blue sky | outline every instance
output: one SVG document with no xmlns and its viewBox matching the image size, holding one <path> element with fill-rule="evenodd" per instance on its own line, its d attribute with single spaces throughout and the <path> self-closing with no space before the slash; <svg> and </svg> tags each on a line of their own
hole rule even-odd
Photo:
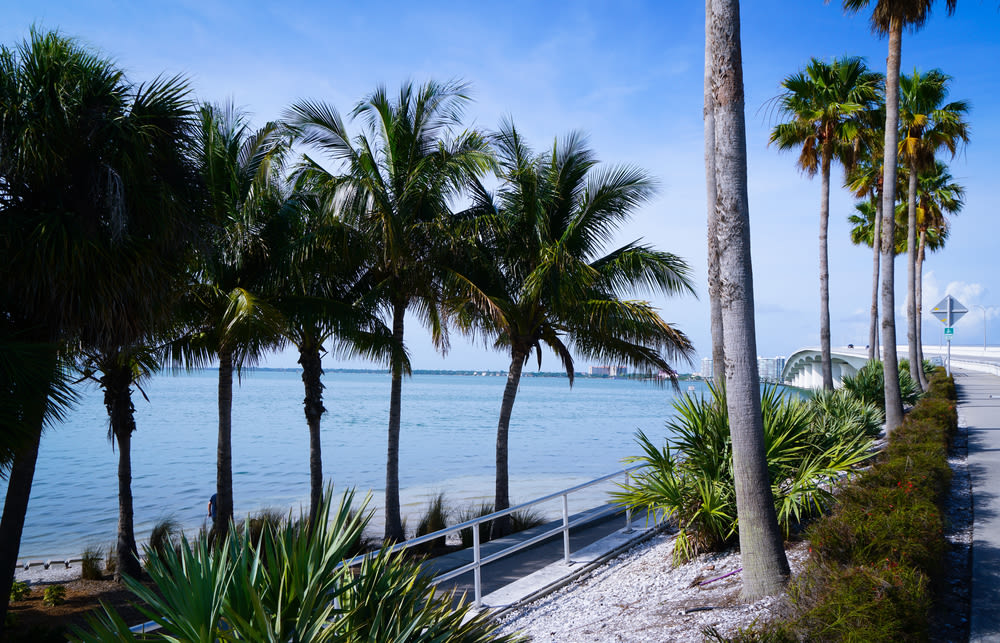
<svg viewBox="0 0 1000 643">
<path fill-rule="evenodd" d="M 299 98 L 323 99 L 345 112 L 380 83 L 392 88 L 404 80 L 463 79 L 473 85 L 468 125 L 489 130 L 508 114 L 538 149 L 571 130 L 583 130 L 603 162 L 636 164 L 650 171 L 660 183 L 660 193 L 622 230 L 621 243 L 637 238 L 685 257 L 695 270 L 699 296 L 656 301 L 664 317 L 690 335 L 700 355 L 710 354 L 705 266 L 705 210 L 702 131 L 703 3 L 699 1 L 445 3 L 441 2 L 227 2 L 195 0 L 160 2 L 10 2 L 0 13 L 0 43 L 10 46 L 24 38 L 31 24 L 72 35 L 118 61 L 134 81 L 148 80 L 161 73 L 186 75 L 201 101 L 231 100 L 252 112 L 259 123 L 279 116 L 286 105 Z M 864 56 L 873 69 L 884 72 L 887 44 L 870 33 L 866 15 L 846 16 L 836 1 L 826 4 L 819 0 L 754 0 L 743 3 L 742 28 L 746 94 L 750 205 L 759 355 L 774 356 L 818 343 L 818 233 L 819 181 L 799 174 L 794 155 L 767 147 L 768 130 L 777 122 L 768 101 L 779 93 L 782 78 L 802 68 L 811 57 Z M 995 266 L 1000 226 L 997 222 L 1000 136 L 1000 72 L 1000 11 L 993 0 L 964 0 L 951 18 L 941 4 L 921 32 L 904 35 L 902 71 L 937 68 L 954 77 L 951 98 L 970 101 L 971 143 L 951 164 L 952 175 L 967 189 L 966 207 L 954 221 L 946 249 L 928 258 L 924 274 L 925 310 L 950 293 L 974 311 L 957 325 L 955 343 L 978 345 L 983 339 L 983 306 L 990 343 L 1000 343 L 1000 278 Z M 843 172 L 835 167 L 832 185 L 830 239 L 832 342 L 866 344 L 871 262 L 870 249 L 851 246 L 846 218 L 853 209 L 851 197 L 839 188 Z M 454 336 L 448 356 L 437 355 L 415 319 L 409 319 L 408 342 L 415 368 L 503 369 L 507 357 Z M 941 324 L 924 319 L 925 343 L 939 342 Z M 897 261 L 897 305 L 902 314 L 905 263 Z M 269 366 L 295 366 L 294 353 L 272 356 Z M 558 360 L 546 353 L 542 369 L 558 370 Z M 325 367 L 365 365 L 326 359 Z M 897 334 L 905 342 L 905 322 L 900 316 Z"/>
</svg>

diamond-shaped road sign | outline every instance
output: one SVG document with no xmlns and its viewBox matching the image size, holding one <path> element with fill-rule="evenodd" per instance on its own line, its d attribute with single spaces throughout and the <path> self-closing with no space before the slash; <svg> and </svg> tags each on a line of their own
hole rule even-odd
<svg viewBox="0 0 1000 643">
<path fill-rule="evenodd" d="M 938 319 L 948 327 L 951 327 L 968 312 L 967 308 L 952 296 L 948 295 L 935 306 L 930 311 L 932 315 Z"/>
</svg>

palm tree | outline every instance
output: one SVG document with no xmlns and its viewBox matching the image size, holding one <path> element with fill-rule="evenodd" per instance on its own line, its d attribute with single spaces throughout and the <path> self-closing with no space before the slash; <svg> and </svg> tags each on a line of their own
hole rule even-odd
<svg viewBox="0 0 1000 643">
<path fill-rule="evenodd" d="M 915 69 L 912 76 L 903 75 L 900 79 L 900 125 L 901 129 L 900 158 L 907 164 L 909 175 L 907 196 L 908 212 L 907 240 L 908 278 L 908 339 L 911 376 L 925 391 L 927 384 L 919 358 L 920 350 L 917 268 L 918 245 L 917 240 L 919 226 L 917 208 L 920 172 L 934 169 L 936 151 L 943 148 L 955 155 L 959 145 L 968 141 L 968 126 L 963 117 L 968 111 L 968 104 L 963 101 L 944 103 L 948 95 L 948 84 L 951 78 L 939 70 L 934 70 L 922 75 Z"/>
<path fill-rule="evenodd" d="M 268 227 L 275 237 L 269 245 L 275 249 L 276 260 L 271 263 L 274 272 L 267 278 L 271 301 L 284 319 L 284 337 L 298 348 L 305 392 L 304 409 L 310 435 L 310 519 L 317 517 L 324 490 L 320 428 L 322 416 L 327 411 L 323 404 L 322 357 L 324 346 L 331 341 L 337 354 L 347 356 L 363 355 L 373 359 L 386 360 L 391 348 L 391 333 L 378 316 L 377 311 L 365 297 L 373 286 L 365 277 L 371 249 L 361 235 L 332 216 L 331 208 L 317 194 L 309 192 L 306 185 L 299 185 L 281 208 L 279 224 Z"/>
<path fill-rule="evenodd" d="M 507 120 L 495 137 L 501 171 L 497 211 L 478 220 L 478 229 L 462 238 L 478 239 L 469 270 L 450 281 L 454 287 L 447 304 L 459 326 L 510 353 L 510 364 L 497 427 L 495 511 L 509 508 L 508 430 L 523 367 L 534 351 L 540 365 L 543 346 L 552 350 L 559 358 L 572 386 L 574 374 L 574 352 L 590 358 L 675 377 L 668 360 L 689 359 L 693 348 L 685 335 L 665 322 L 648 302 L 624 299 L 626 292 L 649 289 L 663 294 L 694 293 L 686 263 L 674 255 L 631 242 L 606 254 L 603 247 L 618 225 L 653 193 L 652 179 L 632 166 L 597 169 L 596 159 L 580 134 L 571 134 L 545 154 L 536 155 L 524 143 L 513 124 Z M 494 521 L 494 538 L 506 534 L 510 519 Z"/>
<path fill-rule="evenodd" d="M 713 103 L 715 107 L 715 159 L 720 239 L 720 263 L 723 298 L 727 399 L 732 445 L 740 545 L 743 563 L 743 600 L 750 600 L 776 593 L 783 588 L 790 574 L 770 487 L 765 451 L 756 350 L 747 184 L 746 141 L 738 0 L 714 0 L 710 17 L 713 48 Z"/>
<path fill-rule="evenodd" d="M 712 76 L 712 55 L 711 22 L 712 0 L 706 0 L 704 83 L 704 101 L 703 116 L 704 120 L 706 184 L 707 234 L 707 277 L 710 306 L 710 322 L 712 345 L 713 379 L 720 389 L 725 383 L 725 353 L 722 320 L 722 308 L 720 291 L 718 225 L 716 207 L 714 107 L 712 100 L 711 86 Z"/>
<path fill-rule="evenodd" d="M 374 250 L 371 268 L 375 291 L 390 320 L 395 348 L 390 359 L 391 381 L 385 500 L 385 539 L 398 541 L 404 538 L 400 513 L 398 467 L 402 377 L 410 371 L 404 345 L 404 318 L 407 310 L 418 312 L 439 347 L 446 350 L 447 340 L 441 320 L 437 245 L 443 221 L 450 215 L 449 202 L 470 179 L 486 171 L 491 163 L 484 138 L 475 132 L 456 133 L 468 98 L 466 85 L 454 82 L 442 84 L 431 81 L 417 88 L 406 82 L 394 99 L 383 86 L 357 104 L 350 115 L 362 121 L 365 130 L 352 140 L 337 110 L 321 102 L 301 101 L 289 108 L 288 120 L 300 133 L 302 142 L 326 152 L 340 167 L 340 175 L 327 174 L 326 189 L 335 192 L 341 218 L 366 236 Z M 317 174 L 326 172 L 314 163 Z"/>
<path fill-rule="evenodd" d="M 256 364 L 266 351 L 282 345 L 283 318 L 259 293 L 261 283 L 268 271 L 272 249 L 267 247 L 263 230 L 280 209 L 280 160 L 285 148 L 280 128 L 271 122 L 257 131 L 250 128 L 247 115 L 229 106 L 204 105 L 201 109 L 195 154 L 204 188 L 208 222 L 197 257 L 184 311 L 187 332 L 166 349 L 172 360 L 194 368 L 218 359 L 218 430 L 215 535 L 223 538 L 233 517 L 231 422 L 233 373 Z"/>
<path fill-rule="evenodd" d="M 844 57 L 829 64 L 813 58 L 803 71 L 789 76 L 782 83 L 785 92 L 777 98 L 780 112 L 792 120 L 775 126 L 769 140 L 783 150 L 801 148 L 798 166 L 811 177 L 818 172 L 822 179 L 820 213 L 820 336 L 823 385 L 826 390 L 833 390 L 830 329 L 828 245 L 830 172 L 833 161 L 840 161 L 847 169 L 853 164 L 855 151 L 862 136 L 863 123 L 861 116 L 877 104 L 881 80 L 880 74 L 869 72 L 862 58 Z"/>
<path fill-rule="evenodd" d="M 918 195 L 916 213 L 918 232 L 918 248 L 916 260 L 916 278 L 917 288 L 916 295 L 917 317 L 920 318 L 922 311 L 922 270 L 926 250 L 935 251 L 943 248 L 949 233 L 949 224 L 946 215 L 959 213 L 964 205 L 964 188 L 954 180 L 946 164 L 936 160 L 933 170 L 922 172 L 918 180 Z M 918 361 L 923 364 L 922 341 L 918 341 Z"/>
<path fill-rule="evenodd" d="M 66 345 L 102 350 L 140 335 L 174 295 L 170 285 L 192 230 L 196 228 L 187 194 L 193 179 L 186 157 L 190 104 L 185 83 L 178 78 L 160 79 L 145 85 L 132 85 L 115 66 L 58 33 L 33 33 L 16 50 L 0 49 L 0 224 L 0 260 L 5 277 L 0 302 L 5 322 L 5 353 L 18 342 L 44 357 L 37 373 L 12 383 L 22 397 L 19 403 L 20 424 L 35 428 L 13 456 L 0 531 L 0 562 L 12 571 L 17 555 L 43 422 L 60 408 Z M 13 576 L 3 573 L 0 592 L 7 597 Z"/>
<path fill-rule="evenodd" d="M 847 217 L 852 227 L 850 232 L 851 240 L 854 245 L 863 245 L 871 247 L 877 239 L 876 231 L 880 231 L 878 222 L 881 217 L 880 205 L 872 200 L 857 202 L 854 207 L 855 212 Z M 906 252 L 906 240 L 902 227 L 902 221 L 906 215 L 905 208 L 902 204 L 897 206 L 895 214 L 899 227 L 896 231 L 894 256 Z"/>
<path fill-rule="evenodd" d="M 883 213 L 893 208 L 896 201 L 897 160 L 899 116 L 899 83 L 902 31 L 904 26 L 917 30 L 925 24 L 935 0 L 842 0 L 845 11 L 856 12 L 873 5 L 870 26 L 876 34 L 889 37 L 887 68 L 885 79 L 886 117 L 884 146 L 885 156 L 883 167 Z M 896 343 L 894 291 L 894 267 L 890 248 L 882 248 L 882 336 L 884 348 L 886 429 L 889 433 L 901 424 L 903 417 L 902 401 L 899 388 Z M 894 217 L 883 217 L 883 239 L 895 239 Z M 948 13 L 954 12 L 958 0 L 945 0 Z"/>
</svg>

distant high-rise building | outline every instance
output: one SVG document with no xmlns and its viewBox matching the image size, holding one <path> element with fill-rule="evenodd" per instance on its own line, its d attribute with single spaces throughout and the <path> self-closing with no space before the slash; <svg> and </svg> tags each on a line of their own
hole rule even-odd
<svg viewBox="0 0 1000 643">
<path fill-rule="evenodd" d="M 701 376 L 705 379 L 710 379 L 714 377 L 713 360 L 710 358 L 703 358 L 701 368 Z"/>
<path fill-rule="evenodd" d="M 787 358 L 784 356 L 779 356 L 775 358 L 776 361 L 777 379 L 778 382 L 783 382 L 782 374 L 787 361 Z"/>
<path fill-rule="evenodd" d="M 606 377 L 611 375 L 611 366 L 589 366 L 589 375 L 597 377 Z"/>
</svg>

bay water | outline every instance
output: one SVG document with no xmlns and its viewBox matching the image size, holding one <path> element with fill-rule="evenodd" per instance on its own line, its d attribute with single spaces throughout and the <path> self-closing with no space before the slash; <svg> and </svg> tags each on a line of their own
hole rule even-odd
<svg viewBox="0 0 1000 643">
<path fill-rule="evenodd" d="M 509 458 L 512 503 L 528 501 L 624 468 L 623 459 L 639 453 L 634 434 L 641 429 L 658 444 L 666 435 L 665 421 L 673 414 L 674 390 L 651 382 L 577 377 L 572 389 L 564 377 L 524 377 L 521 382 L 510 425 Z M 451 507 L 459 508 L 493 498 L 496 428 L 506 377 L 418 374 L 403 382 L 399 470 L 402 511 L 411 531 L 430 498 L 443 491 Z M 191 535 L 206 523 L 206 505 L 215 487 L 217 431 L 217 371 L 212 370 L 182 375 L 158 375 L 142 386 L 149 400 L 134 392 L 137 428 L 132 443 L 135 526 L 138 540 L 145 540 L 156 521 L 172 517 Z M 38 560 L 78 556 L 87 546 L 107 548 L 114 541 L 117 522 L 117 454 L 107 438 L 108 421 L 100 389 L 83 387 L 81 401 L 68 417 L 44 432 L 19 557 Z M 232 434 L 234 505 L 238 519 L 265 507 L 298 514 L 309 499 L 308 434 L 302 403 L 304 395 L 299 371 L 261 370 L 246 373 L 234 388 Z M 381 535 L 390 379 L 388 373 L 329 372 L 325 376 L 322 446 L 324 477 L 338 492 L 355 487 L 360 497 L 371 491 L 372 535 Z M 605 502 L 611 483 L 571 498 L 571 512 Z M 555 518 L 560 506 L 555 504 L 541 511 Z M 690 383 L 701 394 L 703 384 L 683 382 L 685 393 Z"/>
</svg>

